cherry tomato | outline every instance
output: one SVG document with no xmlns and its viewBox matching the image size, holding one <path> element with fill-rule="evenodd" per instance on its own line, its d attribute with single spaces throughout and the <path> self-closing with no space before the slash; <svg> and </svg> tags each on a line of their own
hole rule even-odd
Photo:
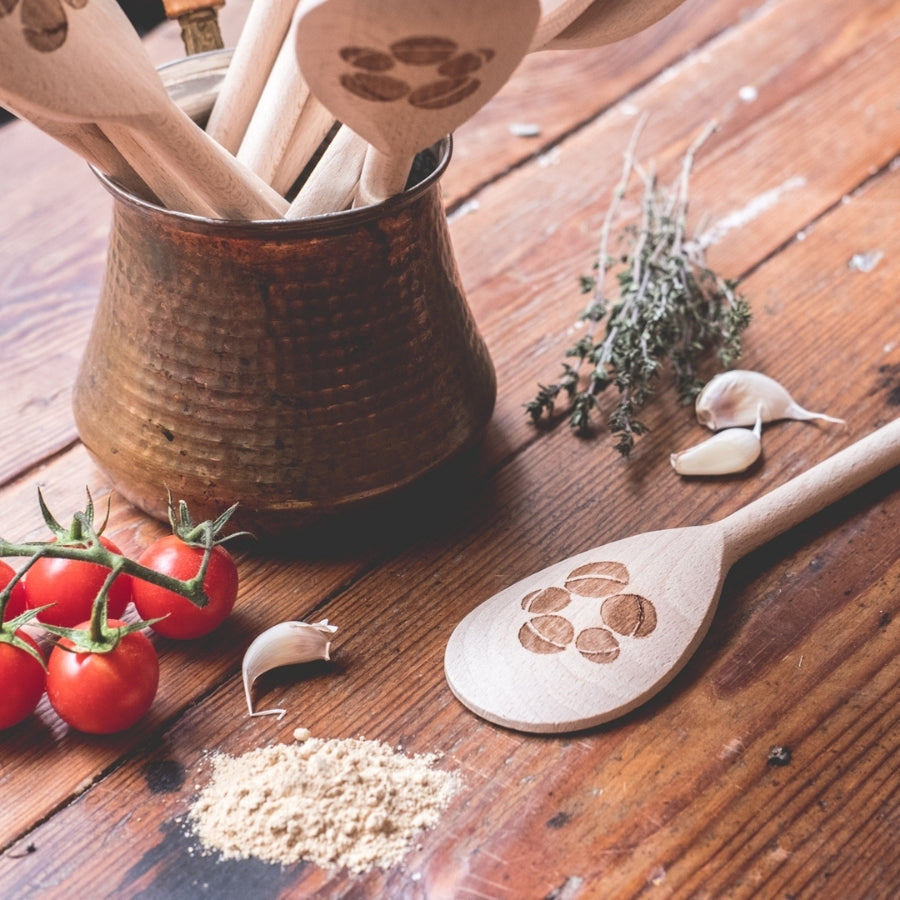
<svg viewBox="0 0 900 900">
<path fill-rule="evenodd" d="M 133 579 L 133 601 L 142 620 L 166 616 L 151 626 L 159 634 L 176 639 L 190 639 L 203 636 L 211 632 L 227 618 L 234 606 L 238 590 L 237 568 L 230 554 L 220 545 L 215 545 L 204 581 L 204 589 L 209 599 L 208 606 L 199 607 L 186 598 L 137 578 Z M 172 534 L 157 540 L 140 555 L 138 563 L 158 572 L 183 580 L 189 580 L 198 574 L 204 554 L 204 549 L 187 544 L 176 535 Z"/>
<path fill-rule="evenodd" d="M 10 620 L 25 611 L 27 604 L 26 594 L 23 582 L 20 581 L 12 588 L 3 617 L 4 621 Z M 0 559 L 0 590 L 6 587 L 15 575 L 14 569 Z"/>
<path fill-rule="evenodd" d="M 149 709 L 155 697 L 159 681 L 159 663 L 155 649 L 147 636 L 138 630 L 123 636 L 114 649 L 104 653 L 72 651 L 72 641 L 63 638 L 49 656 L 46 689 L 51 705 L 65 722 L 79 731 L 95 734 L 108 734 L 124 730 L 136 723 Z M 109 626 L 114 628 L 126 624 L 117 620 L 109 620 Z M 85 629 L 90 627 L 87 621 L 76 626 Z"/>
<path fill-rule="evenodd" d="M 35 562 L 23 578 L 28 606 L 34 608 L 53 604 L 38 616 L 39 622 L 71 628 L 90 618 L 93 602 L 110 571 L 99 564 L 77 560 L 43 557 Z M 132 582 L 131 576 L 120 573 L 113 582 L 108 592 L 108 617 L 120 618 L 131 600 Z M 101 536 L 100 541 L 111 552 L 120 554 L 119 548 L 109 539 Z"/>
<path fill-rule="evenodd" d="M 46 673 L 41 663 L 25 650 L 4 640 L 0 644 L 0 729 L 8 728 L 19 723 L 34 711 L 44 692 L 46 681 Z M 16 637 L 27 643 L 40 653 L 38 646 L 30 636 L 20 629 L 16 633 Z"/>
</svg>

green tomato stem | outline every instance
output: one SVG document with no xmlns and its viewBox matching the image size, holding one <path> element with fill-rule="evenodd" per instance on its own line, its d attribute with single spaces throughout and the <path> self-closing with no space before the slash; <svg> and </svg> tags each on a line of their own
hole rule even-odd
<svg viewBox="0 0 900 900">
<path fill-rule="evenodd" d="M 111 570 L 115 568 L 116 574 L 123 573 L 169 590 L 184 597 L 199 607 L 205 607 L 209 601 L 203 589 L 203 583 L 212 551 L 212 544 L 208 543 L 204 548 L 204 555 L 198 575 L 189 580 L 181 580 L 146 567 L 125 556 L 112 552 L 96 539 L 91 539 L 81 546 L 57 542 L 35 542 L 13 543 L 0 538 L 0 557 L 31 557 L 26 568 L 42 557 L 59 558 L 95 563 Z M 12 588 L 12 582 L 0 595 L 0 602 L 4 607 Z"/>
</svg>

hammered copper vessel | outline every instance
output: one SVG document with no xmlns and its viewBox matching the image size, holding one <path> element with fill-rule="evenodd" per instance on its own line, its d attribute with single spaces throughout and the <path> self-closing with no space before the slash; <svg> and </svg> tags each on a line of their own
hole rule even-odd
<svg viewBox="0 0 900 900">
<path fill-rule="evenodd" d="M 167 211 L 101 178 L 114 200 L 107 269 L 89 342 L 74 387 L 74 414 L 84 445 L 123 496 L 153 516 L 165 517 L 167 492 L 188 501 L 198 518 L 212 515 L 238 501 L 238 525 L 271 534 L 303 528 L 321 516 L 391 492 L 432 470 L 478 441 L 492 412 L 496 391 L 494 369 L 467 305 L 453 255 L 438 183 L 451 154 L 449 138 L 419 157 L 419 183 L 381 205 L 296 221 L 222 222 Z M 226 68 L 219 53 L 188 59 L 190 82 L 200 69 L 205 91 Z M 166 70 L 166 80 L 177 83 L 178 63 Z M 188 89 L 188 106 L 198 98 Z"/>
</svg>

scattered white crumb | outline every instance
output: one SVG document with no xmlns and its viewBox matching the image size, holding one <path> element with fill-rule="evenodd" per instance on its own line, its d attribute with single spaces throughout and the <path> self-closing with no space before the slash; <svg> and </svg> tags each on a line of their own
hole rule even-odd
<svg viewBox="0 0 900 900">
<path fill-rule="evenodd" d="M 525 138 L 538 137 L 541 133 L 541 129 L 539 125 L 535 123 L 510 123 L 509 130 L 513 136 Z"/>
<path fill-rule="evenodd" d="M 848 263 L 848 268 L 852 270 L 867 273 L 872 271 L 878 264 L 884 256 L 883 250 L 872 250 L 867 252 L 854 254 Z"/>
</svg>

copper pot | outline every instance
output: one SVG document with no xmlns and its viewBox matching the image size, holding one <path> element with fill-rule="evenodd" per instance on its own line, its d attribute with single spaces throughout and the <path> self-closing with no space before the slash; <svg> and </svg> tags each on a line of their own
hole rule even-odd
<svg viewBox="0 0 900 900">
<path fill-rule="evenodd" d="M 496 391 L 494 369 L 466 302 L 453 254 L 438 182 L 451 156 L 449 138 L 419 157 L 420 178 L 401 195 L 376 206 L 295 221 L 225 222 L 171 212 L 130 194 L 101 176 L 114 201 L 107 268 L 93 327 L 74 388 L 74 415 L 83 443 L 123 496 L 153 516 L 165 517 L 167 491 L 189 503 L 196 517 L 211 516 L 238 501 L 238 525 L 275 534 L 305 527 L 321 516 L 398 490 L 477 442 L 492 412 Z M 211 53 L 173 64 L 163 74 L 186 109 L 198 104 L 192 84 L 217 87 L 227 64 L 227 54 Z"/>
</svg>

